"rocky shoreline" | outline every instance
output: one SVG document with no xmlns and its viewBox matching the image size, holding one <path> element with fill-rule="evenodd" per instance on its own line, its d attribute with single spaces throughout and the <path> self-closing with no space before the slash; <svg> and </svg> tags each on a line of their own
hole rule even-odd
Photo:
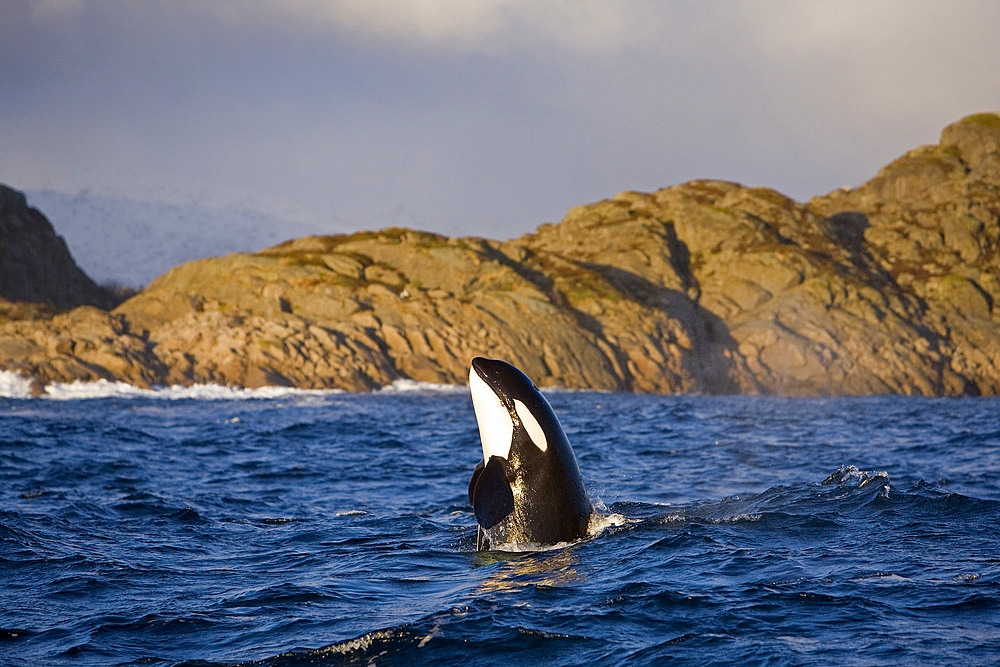
<svg viewBox="0 0 1000 667">
<path fill-rule="evenodd" d="M 275 385 L 365 391 L 403 380 L 465 384 L 469 359 L 478 355 L 508 359 L 542 385 L 634 392 L 769 393 L 800 396 L 851 394 L 997 395 L 1000 385 L 1000 115 L 979 113 L 946 127 L 938 144 L 915 149 L 888 165 L 864 185 L 798 203 L 773 190 L 717 181 L 694 181 L 650 193 L 624 192 L 610 199 L 570 210 L 564 220 L 510 241 L 448 237 L 405 229 L 297 239 L 251 254 L 236 254 L 181 264 L 111 311 L 91 305 L 29 318 L 9 317 L 0 324 L 0 369 L 17 371 L 39 382 L 110 379 L 141 386 L 206 383 L 248 387 Z"/>
</svg>

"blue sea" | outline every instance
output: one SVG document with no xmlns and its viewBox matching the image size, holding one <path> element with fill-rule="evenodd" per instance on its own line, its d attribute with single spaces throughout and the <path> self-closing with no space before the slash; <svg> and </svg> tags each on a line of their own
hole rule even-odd
<svg viewBox="0 0 1000 667">
<path fill-rule="evenodd" d="M 601 509 L 586 540 L 527 551 L 475 552 L 476 527 L 467 496 L 468 479 L 482 455 L 467 389 L 404 385 L 371 394 L 206 388 L 142 391 L 106 384 L 66 386 L 43 398 L 0 397 L 0 665 L 15 665 L 582 664 L 1000 664 L 1000 399 L 814 398 L 659 396 L 552 391 L 548 396 L 574 446 L 591 498 Z"/>
</svg>

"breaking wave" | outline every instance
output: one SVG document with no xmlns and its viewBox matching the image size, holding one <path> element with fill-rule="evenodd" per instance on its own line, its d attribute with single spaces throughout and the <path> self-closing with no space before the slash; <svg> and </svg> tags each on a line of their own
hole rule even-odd
<svg viewBox="0 0 1000 667">
<path fill-rule="evenodd" d="M 20 374 L 12 371 L 0 371 L 0 397 L 9 398 L 30 398 L 32 394 L 32 385 L 31 381 Z"/>
<path fill-rule="evenodd" d="M 100 379 L 92 382 L 77 381 L 70 383 L 53 382 L 46 385 L 37 396 L 33 392 L 33 381 L 17 373 L 10 371 L 0 371 L 0 398 L 13 398 L 20 399 L 37 397 L 58 400 L 98 399 L 111 398 L 153 398 L 173 400 L 186 399 L 213 400 L 255 399 L 271 399 L 294 395 L 311 395 L 318 396 L 345 393 L 339 389 L 315 390 L 270 386 L 250 389 L 210 384 L 197 384 L 189 386 L 175 385 L 168 387 L 142 388 L 123 382 Z"/>
<path fill-rule="evenodd" d="M 446 393 L 463 393 L 468 392 L 468 385 L 442 384 L 415 381 L 410 379 L 398 379 L 391 383 L 381 388 L 379 393 L 396 393 L 423 392 Z"/>
<path fill-rule="evenodd" d="M 271 386 L 256 388 L 231 387 L 214 384 L 175 385 L 167 387 L 142 388 L 120 381 L 99 380 L 90 382 L 77 381 L 70 383 L 52 382 L 40 388 L 30 379 L 14 371 L 0 371 L 0 398 L 13 398 L 17 399 L 40 398 L 64 400 L 114 398 L 155 398 L 172 400 L 185 399 L 210 400 L 269 399 L 293 396 L 321 396 L 348 393 L 340 389 L 303 389 L 291 387 Z M 408 393 L 462 393 L 468 391 L 467 385 L 437 384 L 406 379 L 399 379 L 377 391 L 381 393 L 397 394 Z"/>
</svg>

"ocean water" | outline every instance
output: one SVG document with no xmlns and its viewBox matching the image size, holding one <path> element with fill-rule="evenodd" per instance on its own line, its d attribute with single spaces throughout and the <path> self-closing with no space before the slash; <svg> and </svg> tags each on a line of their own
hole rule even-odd
<svg viewBox="0 0 1000 667">
<path fill-rule="evenodd" d="M 1000 399 L 706 397 L 553 392 L 548 395 L 576 451 L 592 499 L 602 508 L 588 539 L 524 552 L 474 552 L 476 528 L 467 497 L 467 482 L 481 454 L 471 401 L 464 389 L 402 385 L 372 395 L 268 390 L 247 392 L 208 387 L 143 392 L 112 384 L 61 386 L 44 398 L 25 398 L 15 379 L 0 376 L 0 472 L 0 664 L 6 665 L 587 664 L 731 663 L 746 664 L 1000 664 Z"/>
</svg>

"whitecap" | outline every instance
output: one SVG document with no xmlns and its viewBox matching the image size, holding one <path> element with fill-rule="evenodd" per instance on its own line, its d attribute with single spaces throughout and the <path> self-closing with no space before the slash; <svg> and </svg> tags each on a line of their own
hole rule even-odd
<svg viewBox="0 0 1000 667">
<path fill-rule="evenodd" d="M 128 398 L 141 396 L 145 393 L 152 393 L 151 390 L 144 390 L 123 382 L 114 382 L 102 379 L 92 382 L 75 381 L 71 383 L 50 383 L 44 387 L 44 397 L 59 400 L 64 400 L 123 397 Z"/>
<path fill-rule="evenodd" d="M 297 396 L 324 396 L 345 393 L 341 389 L 301 389 L 292 387 L 274 386 L 267 386 L 256 388 L 250 388 L 230 387 L 212 384 L 196 384 L 189 386 L 174 385 L 168 388 L 159 388 L 152 391 L 164 398 L 173 399 L 229 400 L 238 399 L 267 399 Z"/>
<path fill-rule="evenodd" d="M 864 487 L 875 482 L 888 488 L 890 484 L 887 471 L 865 471 L 860 469 L 854 465 L 842 465 L 838 470 L 831 474 L 820 483 L 824 485 L 841 484 L 850 484 L 860 488 Z"/>
<path fill-rule="evenodd" d="M 69 383 L 52 382 L 45 386 L 41 398 L 56 400 L 70 400 L 112 398 L 153 398 L 171 400 L 187 399 L 208 400 L 270 399 L 294 396 L 322 396 L 345 393 L 337 389 L 301 389 L 289 387 L 269 386 L 251 389 L 211 384 L 196 384 L 189 386 L 175 385 L 168 387 L 140 388 L 124 382 L 101 379 L 93 382 L 76 381 Z M 30 398 L 31 381 L 16 373 L 0 370 L 0 397 L 15 398 Z"/>
<path fill-rule="evenodd" d="M 124 382 L 101 379 L 95 381 L 53 382 L 44 386 L 41 397 L 59 400 L 70 400 L 100 398 L 147 398 L 215 400 L 268 399 L 295 396 L 323 396 L 348 393 L 341 389 L 306 389 L 278 386 L 267 386 L 256 388 L 246 388 L 204 383 L 194 384 L 189 386 L 177 385 L 166 387 L 141 388 Z M 468 391 L 468 385 L 442 384 L 415 381 L 410 379 L 399 379 L 379 389 L 378 393 L 464 393 Z M 32 398 L 32 380 L 14 371 L 0 371 L 0 398 Z"/>
<path fill-rule="evenodd" d="M 470 391 L 467 385 L 446 384 L 440 383 L 422 382 L 409 379 L 397 379 L 390 384 L 382 387 L 379 391 L 381 393 L 398 393 L 421 392 L 454 393 L 462 393 Z"/>
<path fill-rule="evenodd" d="M 12 371 L 0 371 L 0 398 L 31 398 L 31 381 L 19 373 Z"/>
<path fill-rule="evenodd" d="M 758 513 L 742 513 L 742 514 L 717 518 L 707 518 L 707 521 L 712 524 L 725 524 L 734 523 L 755 522 L 760 520 L 762 515 Z"/>
<path fill-rule="evenodd" d="M 543 393 L 548 394 L 592 394 L 610 394 L 615 393 L 614 390 L 610 390 L 587 388 L 573 388 L 560 385 L 539 386 L 539 390 Z"/>
</svg>

